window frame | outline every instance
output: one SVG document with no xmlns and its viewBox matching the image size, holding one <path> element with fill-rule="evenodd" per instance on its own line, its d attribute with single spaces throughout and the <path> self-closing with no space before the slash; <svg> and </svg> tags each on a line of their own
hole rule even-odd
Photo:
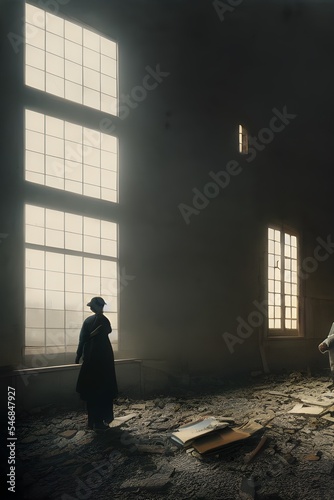
<svg viewBox="0 0 334 500">
<path fill-rule="evenodd" d="M 239 154 L 246 155 L 247 155 L 249 151 L 248 134 L 248 130 L 243 125 L 239 124 L 238 129 L 238 150 Z"/>
<path fill-rule="evenodd" d="M 26 20 L 25 13 L 27 4 L 75 24 L 115 43 L 116 47 L 116 76 L 117 110 L 116 114 L 88 106 L 34 87 L 25 83 L 26 51 L 24 45 L 23 70 L 23 76 L 24 98 L 22 106 L 23 124 L 23 133 L 22 180 L 24 184 L 24 195 L 22 207 L 23 235 L 23 312 L 23 317 L 26 317 L 27 302 L 25 290 L 26 286 L 25 274 L 26 270 L 26 248 L 38 247 L 34 245 L 27 244 L 25 240 L 25 205 L 33 205 L 41 208 L 71 213 L 81 216 L 114 223 L 117 225 L 116 241 L 117 249 L 117 258 L 94 254 L 90 255 L 94 258 L 101 260 L 107 259 L 116 262 L 117 270 L 117 301 L 116 305 L 117 323 L 117 340 L 111 341 L 116 354 L 119 349 L 120 341 L 120 275 L 119 234 L 120 230 L 119 203 L 119 170 L 120 134 L 115 130 L 115 126 L 103 126 L 106 116 L 110 117 L 115 124 L 119 123 L 119 109 L 120 105 L 119 94 L 120 86 L 119 63 L 119 41 L 98 31 L 94 28 L 77 19 L 73 19 L 65 13 L 54 13 L 48 11 L 47 6 L 42 7 L 33 1 L 24 1 L 24 34 L 25 32 Z M 117 176 L 116 185 L 117 201 L 111 201 L 69 191 L 62 190 L 57 188 L 32 182 L 26 180 L 25 156 L 26 110 L 39 113 L 78 125 L 116 138 L 117 142 Z M 66 353 L 66 338 L 64 351 L 58 355 L 50 354 L 37 355 L 37 362 L 34 355 L 25 353 L 26 345 L 26 338 L 25 334 L 26 324 L 24 319 L 23 332 L 22 354 L 24 362 L 27 366 L 50 366 L 73 364 L 73 353 Z M 84 317 L 92 313 L 83 303 Z M 45 252 L 51 251 L 46 244 L 38 248 Z M 56 248 L 52 251 L 66 254 L 66 249 Z M 82 258 L 89 256 L 82 251 Z M 48 308 L 44 302 L 44 312 Z M 47 344 L 45 343 L 44 348 L 46 353 Z M 106 122 L 111 123 L 109 117 Z"/>
<path fill-rule="evenodd" d="M 266 337 L 269 339 L 275 339 L 279 338 L 288 339 L 295 339 L 303 337 L 302 304 L 302 298 L 301 294 L 302 288 L 299 274 L 300 258 L 300 235 L 298 231 L 289 225 L 276 223 L 270 223 L 266 225 L 265 260 L 265 293 L 267 308 L 266 329 Z M 281 290 L 280 294 L 281 298 L 281 318 L 282 324 L 281 328 L 269 328 L 269 278 L 268 273 L 269 265 L 268 230 L 271 229 L 281 232 L 281 236 L 281 258 L 283 257 L 282 261 L 284 261 L 284 233 L 296 237 L 297 241 L 297 312 L 297 329 L 290 329 L 285 327 L 285 295 L 283 287 L 285 282 L 284 277 L 285 268 L 282 266 L 281 273 Z"/>
<path fill-rule="evenodd" d="M 24 70 L 24 86 L 33 89 L 44 94 L 50 98 L 55 98 L 78 106 L 82 106 L 86 110 L 93 110 L 107 115 L 114 118 L 119 117 L 120 109 L 119 63 L 119 45 L 117 39 L 107 36 L 99 31 L 83 22 L 62 13 L 54 13 L 49 11 L 46 6 L 44 7 L 30 0 L 24 2 L 24 24 L 23 28 L 25 41 L 24 46 L 24 58 L 23 62 Z M 99 93 L 99 108 L 84 103 L 84 89 L 91 90 L 95 90 L 84 84 L 84 69 L 92 69 L 88 66 L 85 66 L 82 59 L 81 66 L 81 84 L 77 84 L 71 80 L 65 78 L 65 71 L 66 61 L 70 63 L 77 64 L 73 59 L 69 59 L 65 57 L 65 43 L 64 46 L 64 54 L 60 56 L 46 50 L 46 34 L 47 32 L 54 36 L 60 36 L 75 45 L 79 45 L 66 38 L 65 33 L 65 21 L 75 25 L 84 30 L 90 31 L 94 35 L 104 38 L 107 42 L 111 42 L 115 44 L 116 58 L 110 57 L 116 61 L 116 75 L 115 82 L 116 96 L 111 96 L 116 102 L 111 112 L 101 108 L 101 103 L 102 95 L 108 95 L 102 92 L 101 87 L 102 79 L 101 75 L 112 78 L 101 71 L 101 66 L 99 71 L 100 77 Z M 32 24 L 26 20 L 26 4 L 32 7 L 40 10 L 52 16 L 57 17 L 64 21 L 64 35 L 58 35 L 53 31 L 47 31 L 46 26 L 42 28 Z M 27 63 L 27 57 L 26 46 L 28 45 L 38 50 L 43 51 L 43 63 L 44 69 L 40 69 Z M 44 89 L 26 83 L 26 65 L 36 70 L 44 73 Z M 54 73 L 47 72 L 47 66 L 46 64 L 47 54 L 57 57 L 62 59 L 64 73 L 63 77 L 58 76 Z M 46 85 L 47 75 L 54 76 L 63 80 L 64 88 L 64 96 L 46 90 Z M 26 30 L 27 23 L 32 29 L 44 31 L 44 48 L 39 48 L 28 42 L 29 38 L 33 38 L 33 30 L 31 36 Z M 82 102 L 65 97 L 65 92 L 66 82 L 81 86 L 81 94 Z M 81 49 L 83 55 L 84 49 L 90 50 L 90 47 L 84 45 L 83 32 L 82 33 Z M 100 52 L 96 52 L 100 55 L 100 62 L 105 54 L 101 52 L 100 46 Z"/>
</svg>

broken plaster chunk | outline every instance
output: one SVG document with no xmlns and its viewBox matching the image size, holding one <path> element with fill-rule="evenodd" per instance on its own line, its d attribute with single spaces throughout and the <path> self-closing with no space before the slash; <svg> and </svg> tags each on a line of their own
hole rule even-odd
<svg viewBox="0 0 334 500">
<path fill-rule="evenodd" d="M 29 436 L 25 438 L 21 441 L 21 443 L 28 444 L 30 444 L 36 442 L 38 439 L 38 437 L 34 435 L 30 435 L 32 436 Z"/>
<path fill-rule="evenodd" d="M 138 489 L 141 490 L 154 491 L 158 491 L 166 488 L 170 484 L 169 477 L 165 475 L 159 474 L 155 474 L 149 478 L 145 478 L 140 480 L 135 480 L 129 479 L 122 483 L 121 489 L 126 490 L 134 490 Z"/>
<path fill-rule="evenodd" d="M 326 407 L 326 408 L 331 406 L 333 405 L 333 401 L 334 400 L 321 397 L 320 398 L 310 397 L 301 397 L 303 398 L 299 398 L 301 402 L 306 404 L 309 405 L 313 405 Z"/>
<path fill-rule="evenodd" d="M 80 441 L 78 440 L 81 440 L 86 434 L 86 432 L 82 430 L 81 430 L 77 432 L 74 438 L 74 440 Z"/>
<path fill-rule="evenodd" d="M 109 427 L 113 428 L 114 427 L 119 427 L 128 421 L 137 416 L 137 413 L 132 413 L 130 414 L 118 417 L 115 418 L 109 425 Z"/>
<path fill-rule="evenodd" d="M 319 415 L 325 411 L 325 408 L 321 406 L 312 405 L 308 405 L 301 403 L 295 405 L 292 409 L 288 411 L 288 413 L 293 414 L 300 414 L 315 415 Z"/>
<path fill-rule="evenodd" d="M 133 404 L 132 406 L 131 404 L 131 409 L 138 410 L 145 410 L 146 408 L 146 404 Z"/>
<path fill-rule="evenodd" d="M 309 461 L 316 461 L 320 460 L 321 456 L 321 454 L 322 453 L 318 452 L 315 455 L 314 453 L 306 455 L 302 458 L 304 458 L 304 460 Z"/>
<path fill-rule="evenodd" d="M 73 429 L 71 430 L 67 430 L 63 432 L 62 431 L 59 435 L 62 437 L 67 438 L 65 439 L 70 439 L 74 437 L 77 433 L 77 431 Z"/>
</svg>

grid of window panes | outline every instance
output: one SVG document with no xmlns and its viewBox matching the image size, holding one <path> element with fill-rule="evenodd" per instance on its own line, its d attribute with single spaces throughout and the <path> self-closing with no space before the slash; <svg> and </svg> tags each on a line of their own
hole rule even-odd
<svg viewBox="0 0 334 500">
<path fill-rule="evenodd" d="M 282 265 L 281 258 L 281 232 L 274 229 L 268 228 L 268 305 L 268 312 L 269 328 L 274 329 L 281 329 L 282 321 L 281 308 L 282 302 L 281 291 L 281 279 L 282 281 L 281 272 Z"/>
<path fill-rule="evenodd" d="M 47 115 L 26 109 L 25 114 L 25 177 L 28 181 L 79 194 L 114 202 L 118 202 L 118 139 L 107 134 Z"/>
<path fill-rule="evenodd" d="M 102 296 L 107 303 L 105 315 L 109 318 L 113 331 L 109 338 L 117 349 L 118 327 L 118 281 L 117 260 L 112 257 L 117 257 L 116 236 L 117 226 L 113 223 L 33 206 L 26 204 L 26 295 L 26 354 L 51 354 L 76 351 L 79 332 L 84 318 L 91 314 L 86 305 L 93 296 Z"/>
<path fill-rule="evenodd" d="M 247 154 L 248 152 L 248 133 L 246 129 L 246 128 L 241 125 L 239 125 L 239 153 L 243 154 Z"/>
<path fill-rule="evenodd" d="M 297 237 L 273 228 L 268 228 L 268 323 L 269 329 L 285 330 L 293 330 L 297 329 L 298 311 L 298 295 L 297 272 Z"/>
<path fill-rule="evenodd" d="M 25 84 L 49 93 L 114 115 L 118 114 L 117 96 L 118 92 L 117 75 L 117 44 L 112 41 L 74 23 L 63 19 L 30 4 L 26 3 L 25 44 Z"/>
<path fill-rule="evenodd" d="M 296 236 L 284 233 L 284 292 L 285 314 L 285 328 L 290 329 L 297 329 L 297 240 Z"/>
</svg>

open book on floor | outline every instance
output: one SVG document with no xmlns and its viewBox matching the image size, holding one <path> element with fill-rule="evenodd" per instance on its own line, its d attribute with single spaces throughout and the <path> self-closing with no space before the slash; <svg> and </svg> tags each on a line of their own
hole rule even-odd
<svg viewBox="0 0 334 500">
<path fill-rule="evenodd" d="M 263 429 L 262 425 L 252 420 L 238 427 L 229 427 L 215 431 L 197 439 L 192 443 L 192 447 L 200 454 L 207 455 L 214 453 L 222 452 L 226 453 L 242 445 L 250 438 L 260 433 Z"/>
<path fill-rule="evenodd" d="M 231 422 L 221 421 L 218 420 L 214 417 L 205 417 L 207 418 L 200 419 L 185 425 L 181 426 L 178 430 L 173 432 L 170 437 L 176 443 L 182 446 L 186 447 L 191 445 L 195 439 L 210 433 L 219 429 L 223 429 L 229 426 Z"/>
<path fill-rule="evenodd" d="M 222 450 L 228 451 L 232 446 L 232 445 L 241 444 L 246 440 L 251 437 L 251 434 L 246 432 L 231 429 L 231 428 L 220 429 L 209 434 L 198 438 L 192 443 L 192 447 L 201 454 L 215 453 Z"/>
</svg>

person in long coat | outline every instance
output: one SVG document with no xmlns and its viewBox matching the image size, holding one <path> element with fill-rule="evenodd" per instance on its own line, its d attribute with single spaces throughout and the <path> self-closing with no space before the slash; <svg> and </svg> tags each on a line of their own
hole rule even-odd
<svg viewBox="0 0 334 500">
<path fill-rule="evenodd" d="M 323 354 L 328 352 L 329 354 L 329 361 L 331 373 L 331 377 L 334 384 L 334 324 L 333 322 L 331 328 L 327 337 L 324 341 L 320 343 L 318 347 L 321 353 Z"/>
<path fill-rule="evenodd" d="M 110 422 L 114 419 L 113 408 L 113 401 L 118 393 L 113 350 L 108 335 L 112 330 L 109 320 L 103 315 L 103 308 L 106 303 L 102 297 L 95 297 L 87 304 L 94 314 L 85 319 L 81 329 L 75 363 L 79 364 L 81 356 L 83 360 L 79 374 L 76 387 L 76 391 L 80 394 L 80 398 L 87 402 L 88 424 L 88 428 L 93 429 L 107 429 Z"/>
</svg>

